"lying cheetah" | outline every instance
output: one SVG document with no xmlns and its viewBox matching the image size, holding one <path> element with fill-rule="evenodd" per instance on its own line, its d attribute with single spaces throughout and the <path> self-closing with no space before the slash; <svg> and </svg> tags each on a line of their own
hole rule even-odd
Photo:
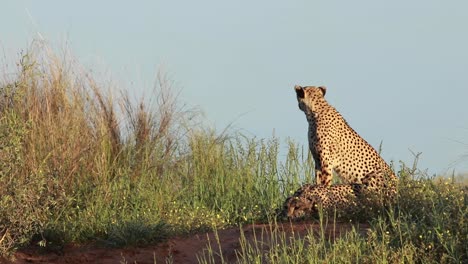
<svg viewBox="0 0 468 264">
<path fill-rule="evenodd" d="M 344 184 L 335 185 L 328 187 L 321 185 L 317 185 L 305 184 L 284 202 L 283 209 L 281 216 L 286 217 L 290 219 L 294 219 L 317 214 L 321 207 L 323 211 L 328 212 L 334 210 L 343 211 L 352 210 L 357 204 L 357 193 L 359 193 L 360 185 Z"/>
<path fill-rule="evenodd" d="M 324 97 L 326 92 L 326 88 L 322 86 L 317 87 L 313 86 L 303 87 L 296 85 L 295 90 L 297 97 L 299 108 L 305 113 L 309 126 L 308 135 L 309 147 L 315 162 L 316 181 L 318 185 L 331 186 L 332 183 L 333 171 L 347 184 L 362 184 L 370 189 L 394 193 L 396 184 L 397 178 L 391 169 L 380 156 L 375 149 L 362 138 L 351 128 L 338 111 L 327 102 Z"/>
</svg>

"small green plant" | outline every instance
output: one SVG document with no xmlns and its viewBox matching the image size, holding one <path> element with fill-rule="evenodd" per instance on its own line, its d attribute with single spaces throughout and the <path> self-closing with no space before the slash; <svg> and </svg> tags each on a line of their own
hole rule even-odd
<svg viewBox="0 0 468 264">
<path fill-rule="evenodd" d="M 106 245 L 114 247 L 135 246 L 142 246 L 161 241 L 167 238 L 169 234 L 168 230 L 169 230 L 168 226 L 164 222 L 153 224 L 149 224 L 144 222 L 140 219 L 137 221 L 121 223 L 114 226 L 110 227 L 107 236 L 103 242 Z"/>
</svg>

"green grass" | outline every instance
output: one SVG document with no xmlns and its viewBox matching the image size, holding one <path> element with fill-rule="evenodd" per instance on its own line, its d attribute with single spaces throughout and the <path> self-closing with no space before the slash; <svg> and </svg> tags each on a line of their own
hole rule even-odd
<svg viewBox="0 0 468 264">
<path fill-rule="evenodd" d="M 36 45 L 20 59 L 14 76 L 5 72 L 0 91 L 0 253 L 7 256 L 20 247 L 36 244 L 49 248 L 60 247 L 69 242 L 94 242 L 113 247 L 156 243 L 171 236 L 258 222 L 275 224 L 274 217 L 285 198 L 306 182 L 312 182 L 313 163 L 306 149 L 290 141 L 284 142 L 276 138 L 258 139 L 230 131 L 218 133 L 202 125 L 196 111 L 180 104 L 168 80 L 161 75 L 151 100 L 132 101 L 125 91 L 111 94 L 105 85 L 100 85 L 73 60 L 61 59 L 43 45 Z M 378 210 L 362 217 L 371 224 L 372 230 L 367 237 L 352 232 L 334 241 L 312 235 L 291 240 L 281 233 L 272 234 L 276 238 L 266 252 L 260 247 L 240 241 L 239 263 L 313 263 L 317 262 L 408 263 L 460 263 L 468 260 L 467 189 L 454 180 L 445 178 L 434 179 L 402 164 L 398 173 L 401 180 L 397 205 L 386 210 Z M 200 262 L 209 262 L 212 257 L 207 250 L 200 258 Z M 287 156 L 280 160 L 279 147 L 287 147 Z"/>
<path fill-rule="evenodd" d="M 336 218 L 322 214 L 315 220 L 320 230 L 310 228 L 306 236 L 298 236 L 291 232 L 282 230 L 275 221 L 269 221 L 272 227 L 264 228 L 261 233 L 257 231 L 252 243 L 245 238 L 244 232 L 241 228 L 240 248 L 237 252 L 237 262 L 242 263 L 466 263 L 468 256 L 468 219 L 468 193 L 465 186 L 459 184 L 452 179 L 408 178 L 410 170 L 403 165 L 400 173 L 401 179 L 397 203 L 391 208 L 373 214 L 367 221 L 371 228 L 365 234 L 357 231 L 358 223 L 348 223 Z M 201 263 L 228 263 L 227 259 L 217 254 L 219 245 L 215 240 L 211 247 L 200 254 L 199 259 Z M 334 239 L 330 238 L 324 230 L 327 226 L 332 229 L 339 229 L 343 224 L 353 226 L 352 230 Z"/>
</svg>

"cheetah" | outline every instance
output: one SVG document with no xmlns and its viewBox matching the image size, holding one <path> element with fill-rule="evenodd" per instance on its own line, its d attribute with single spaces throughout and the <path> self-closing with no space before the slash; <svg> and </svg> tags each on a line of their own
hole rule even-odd
<svg viewBox="0 0 468 264">
<path fill-rule="evenodd" d="M 309 147 L 315 163 L 316 183 L 323 186 L 330 187 L 332 183 L 333 171 L 338 175 L 345 184 L 362 184 L 368 189 L 383 191 L 387 194 L 394 195 L 397 178 L 390 167 L 380 156 L 377 151 L 353 130 L 338 111 L 325 100 L 326 87 L 322 86 L 314 86 L 302 87 L 296 84 L 295 88 L 299 109 L 304 112 L 309 125 L 308 134 Z"/>
<path fill-rule="evenodd" d="M 360 191 L 360 185 L 348 184 L 339 184 L 328 187 L 320 185 L 305 184 L 291 196 L 287 198 L 283 205 L 283 209 L 280 215 L 282 217 L 286 217 L 289 219 L 297 219 L 302 217 L 315 215 L 319 212 L 320 208 L 325 212 L 330 212 L 334 210 L 342 212 L 352 211 L 358 204 L 358 194 Z"/>
</svg>

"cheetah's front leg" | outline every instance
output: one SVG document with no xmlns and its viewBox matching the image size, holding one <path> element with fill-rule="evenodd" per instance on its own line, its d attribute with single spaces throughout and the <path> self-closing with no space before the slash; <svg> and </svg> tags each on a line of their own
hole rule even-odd
<svg viewBox="0 0 468 264">
<path fill-rule="evenodd" d="M 316 184 L 318 185 L 331 186 L 332 180 L 332 167 L 328 164 L 324 158 L 324 154 L 322 150 L 315 148 L 317 147 L 311 147 L 315 144 L 311 144 L 310 150 L 313 158 L 314 159 Z"/>
<path fill-rule="evenodd" d="M 325 162 L 322 161 L 314 163 L 316 164 L 315 168 L 316 182 L 317 185 L 321 185 L 329 187 L 332 183 L 332 178 L 333 176 L 332 171 L 332 167 Z M 322 164 L 318 167 L 317 164 Z"/>
</svg>

